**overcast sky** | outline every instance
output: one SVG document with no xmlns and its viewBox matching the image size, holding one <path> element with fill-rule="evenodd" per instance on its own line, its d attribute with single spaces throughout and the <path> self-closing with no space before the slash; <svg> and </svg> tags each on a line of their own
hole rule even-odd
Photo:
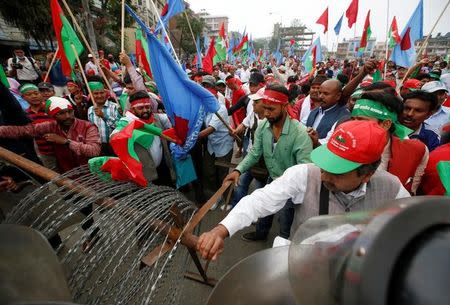
<svg viewBox="0 0 450 305">
<path fill-rule="evenodd" d="M 326 37 L 323 33 L 323 26 L 314 23 L 329 5 L 329 33 L 328 44 L 330 48 L 337 38 L 333 30 L 334 26 L 350 4 L 351 0 L 226 0 L 187 0 L 193 10 L 197 12 L 203 9 L 213 15 L 225 15 L 229 17 L 229 30 L 242 32 L 246 26 L 247 32 L 252 34 L 253 38 L 268 37 L 272 35 L 274 23 L 282 21 L 283 25 L 289 25 L 293 19 L 298 18 L 313 31 L 321 35 L 322 44 L 326 44 Z M 372 37 L 376 37 L 378 41 L 384 41 L 386 36 L 386 21 L 388 0 L 359 0 L 358 20 L 356 26 L 356 36 L 361 36 L 367 12 L 371 8 L 371 23 Z M 389 26 L 394 15 L 396 15 L 400 33 L 420 0 L 390 0 L 389 17 Z M 449 0 L 424 0 L 424 35 L 428 34 L 436 20 Z M 450 6 L 444 14 L 433 32 L 433 36 L 439 32 L 443 34 L 450 31 Z M 345 37 L 350 38 L 354 36 L 354 28 L 348 29 L 346 17 L 344 15 L 339 41 Z"/>
</svg>

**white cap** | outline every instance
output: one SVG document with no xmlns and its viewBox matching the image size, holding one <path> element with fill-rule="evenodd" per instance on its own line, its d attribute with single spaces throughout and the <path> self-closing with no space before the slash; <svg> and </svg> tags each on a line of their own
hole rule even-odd
<svg viewBox="0 0 450 305">
<path fill-rule="evenodd" d="M 92 54 L 88 54 L 88 58 L 93 58 L 93 55 Z"/>
<path fill-rule="evenodd" d="M 427 92 L 431 93 L 442 90 L 448 91 L 445 85 L 440 81 L 430 81 L 432 82 L 425 83 L 422 87 L 421 89 Z"/>
<path fill-rule="evenodd" d="M 450 90 L 450 73 L 446 73 L 440 76 L 442 77 L 440 79 L 442 83 L 446 86 L 447 90 Z"/>
</svg>

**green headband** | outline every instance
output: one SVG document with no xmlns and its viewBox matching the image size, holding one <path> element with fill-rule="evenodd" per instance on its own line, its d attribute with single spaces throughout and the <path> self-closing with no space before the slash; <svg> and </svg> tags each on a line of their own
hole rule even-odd
<svg viewBox="0 0 450 305">
<path fill-rule="evenodd" d="M 24 85 L 20 87 L 20 92 L 21 94 L 25 94 L 27 92 L 32 90 L 39 91 L 38 87 L 33 84 L 24 84 Z"/>
<path fill-rule="evenodd" d="M 390 120 L 394 124 L 395 128 L 394 134 L 398 136 L 401 139 L 403 139 L 414 131 L 399 123 L 397 116 L 397 114 L 389 110 L 382 104 L 378 102 L 372 100 L 366 99 L 358 99 L 355 104 L 351 114 L 353 116 L 365 116 L 374 118 L 378 119 L 382 121 L 386 120 Z"/>
<path fill-rule="evenodd" d="M 88 85 L 91 91 L 102 90 L 104 90 L 104 86 L 103 83 L 99 82 L 88 82 Z"/>
</svg>

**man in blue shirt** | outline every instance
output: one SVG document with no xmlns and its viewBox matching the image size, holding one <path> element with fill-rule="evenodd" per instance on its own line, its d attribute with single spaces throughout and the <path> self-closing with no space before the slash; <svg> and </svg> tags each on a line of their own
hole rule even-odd
<svg viewBox="0 0 450 305">
<path fill-rule="evenodd" d="M 399 120 L 405 126 L 415 131 L 409 135 L 409 138 L 418 139 L 424 143 L 428 148 L 430 152 L 438 146 L 440 140 L 438 134 L 433 130 L 425 122 L 434 112 L 438 104 L 436 97 L 432 94 L 422 90 L 418 90 L 407 94 L 404 99 L 404 108 Z"/>
<path fill-rule="evenodd" d="M 234 140 L 230 135 L 227 128 L 214 113 L 210 113 L 205 116 L 204 124 L 206 128 L 199 133 L 198 140 L 207 138 L 207 148 L 204 153 L 203 164 L 203 185 L 205 189 L 207 197 L 212 196 L 220 186 L 228 172 L 228 168 L 217 166 L 215 165 L 215 161 L 223 161 L 229 163 L 232 157 Z M 215 88 L 215 78 L 209 74 L 202 77 L 202 86 L 212 93 L 217 97 L 217 92 Z M 224 104 L 220 103 L 219 115 L 228 123 L 229 122 L 227 110 Z"/>
</svg>

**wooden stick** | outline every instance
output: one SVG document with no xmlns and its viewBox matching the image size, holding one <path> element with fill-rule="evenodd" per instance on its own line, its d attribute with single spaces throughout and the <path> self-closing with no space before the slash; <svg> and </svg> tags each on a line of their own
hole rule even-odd
<svg viewBox="0 0 450 305">
<path fill-rule="evenodd" d="M 422 44 L 417 54 L 417 57 L 421 56 L 421 55 L 423 51 L 427 45 L 432 33 L 443 15 L 450 3 L 450 0 L 449 0 L 439 16 L 436 20 L 432 28 L 427 36 L 425 40 Z M 399 88 L 401 88 L 401 86 L 404 82 L 414 66 L 414 65 L 410 67 L 409 68 L 406 73 L 400 84 Z"/>
<path fill-rule="evenodd" d="M 124 52 L 124 37 L 125 19 L 125 0 L 122 0 L 121 11 L 121 52 Z"/>
<path fill-rule="evenodd" d="M 149 1 L 152 5 L 153 9 L 155 13 L 158 18 L 159 22 L 161 25 L 161 27 L 165 34 L 168 39 L 169 45 L 170 45 L 172 49 L 176 60 L 180 66 L 181 68 L 181 63 L 172 44 L 170 36 L 163 23 L 161 17 L 153 0 L 146 0 L 147 8 L 150 9 L 149 5 Z"/>
<path fill-rule="evenodd" d="M 226 126 L 230 133 L 234 132 L 233 131 L 233 130 L 229 125 L 222 117 L 218 112 L 215 112 L 215 114 L 224 125 Z M 239 141 L 243 141 L 242 140 L 239 136 L 235 135 L 233 135 L 234 138 Z"/>
<path fill-rule="evenodd" d="M 92 49 L 85 36 L 81 28 L 66 1 L 67 0 L 61 0 L 70 16 L 72 20 L 72 21 L 80 35 L 83 41 L 89 52 L 93 55 L 94 61 L 99 70 L 99 72 L 105 82 L 106 85 L 110 91 L 110 93 L 114 93 L 108 79 L 107 80 L 106 76 L 101 68 L 99 61 Z M 115 95 L 116 94 L 110 94 L 118 105 L 119 103 Z M 81 70 L 84 67 L 80 66 Z"/>
<path fill-rule="evenodd" d="M 84 81 L 88 90 L 88 92 L 94 105 L 95 106 L 96 106 L 94 97 L 88 83 L 87 78 L 86 76 L 80 60 L 77 53 L 76 49 L 73 43 L 71 43 L 71 46 L 73 50 L 77 62 L 80 68 L 81 73 Z"/>
<path fill-rule="evenodd" d="M 184 12 L 188 25 L 189 28 L 193 39 L 194 44 L 196 48 L 197 51 L 199 48 L 196 41 L 195 36 L 192 29 L 189 19 L 187 12 L 186 12 L 187 10 L 184 11 Z"/>
<path fill-rule="evenodd" d="M 49 66 L 48 70 L 45 77 L 43 81 L 46 82 L 49 76 L 51 70 L 56 60 L 57 54 L 59 50 L 59 47 L 58 47 L 55 52 L 51 62 Z"/>
</svg>

